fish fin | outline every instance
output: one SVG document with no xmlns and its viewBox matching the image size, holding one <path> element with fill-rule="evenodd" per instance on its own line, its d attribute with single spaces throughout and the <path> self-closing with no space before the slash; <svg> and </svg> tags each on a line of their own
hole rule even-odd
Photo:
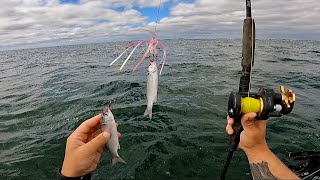
<svg viewBox="0 0 320 180">
<path fill-rule="evenodd" d="M 119 156 L 118 157 L 114 157 L 112 160 L 112 166 L 113 166 L 118 163 L 128 164 Z"/>
<path fill-rule="evenodd" d="M 144 116 L 149 116 L 149 119 L 152 119 L 152 109 L 149 109 L 147 108 L 144 113 Z"/>
<path fill-rule="evenodd" d="M 119 143 L 118 150 L 120 149 L 120 145 Z"/>
</svg>

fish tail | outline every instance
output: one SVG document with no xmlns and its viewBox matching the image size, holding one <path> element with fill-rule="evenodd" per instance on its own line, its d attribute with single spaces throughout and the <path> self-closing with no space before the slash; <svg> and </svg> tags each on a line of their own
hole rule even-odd
<svg viewBox="0 0 320 180">
<path fill-rule="evenodd" d="M 119 156 L 118 157 L 114 157 L 112 160 L 112 166 L 118 163 L 128 164 Z"/>
<path fill-rule="evenodd" d="M 152 119 L 152 107 L 151 109 L 147 108 L 144 113 L 144 116 L 149 116 L 149 119 Z"/>
</svg>

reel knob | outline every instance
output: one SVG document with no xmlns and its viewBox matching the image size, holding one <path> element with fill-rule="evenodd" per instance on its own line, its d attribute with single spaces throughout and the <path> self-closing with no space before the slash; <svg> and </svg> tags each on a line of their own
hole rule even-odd
<svg viewBox="0 0 320 180">
<path fill-rule="evenodd" d="M 296 102 L 296 97 L 292 90 L 290 89 L 287 91 L 286 92 L 284 86 L 280 86 L 280 92 L 282 96 L 282 102 L 281 104 L 282 108 L 281 113 L 286 114 L 290 113 L 292 111 L 295 100 Z"/>
</svg>

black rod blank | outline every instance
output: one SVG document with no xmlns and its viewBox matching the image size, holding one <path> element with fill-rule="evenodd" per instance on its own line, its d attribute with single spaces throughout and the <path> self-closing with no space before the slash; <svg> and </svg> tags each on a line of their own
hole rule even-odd
<svg viewBox="0 0 320 180">
<path fill-rule="evenodd" d="M 246 17 L 252 17 L 251 12 L 251 0 L 246 0 Z"/>
</svg>

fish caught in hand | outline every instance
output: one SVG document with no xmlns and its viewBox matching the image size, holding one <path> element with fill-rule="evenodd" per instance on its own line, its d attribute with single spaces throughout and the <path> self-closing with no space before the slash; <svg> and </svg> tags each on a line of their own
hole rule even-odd
<svg viewBox="0 0 320 180">
<path fill-rule="evenodd" d="M 145 111 L 144 116 L 149 116 L 150 120 L 152 117 L 152 112 L 153 102 L 154 104 L 157 100 L 158 79 L 158 74 L 156 60 L 153 58 L 150 62 L 149 67 L 148 65 L 147 80 L 147 108 Z"/>
<path fill-rule="evenodd" d="M 112 157 L 112 166 L 120 162 L 121 163 L 128 164 L 119 156 L 118 151 L 120 148 L 119 140 L 118 135 L 117 127 L 114 118 L 113 114 L 110 109 L 110 105 L 104 108 L 103 115 L 101 116 L 103 116 L 100 122 L 102 131 L 107 131 L 111 133 L 111 137 L 107 144 L 106 145 L 107 150 L 108 150 Z"/>
</svg>

